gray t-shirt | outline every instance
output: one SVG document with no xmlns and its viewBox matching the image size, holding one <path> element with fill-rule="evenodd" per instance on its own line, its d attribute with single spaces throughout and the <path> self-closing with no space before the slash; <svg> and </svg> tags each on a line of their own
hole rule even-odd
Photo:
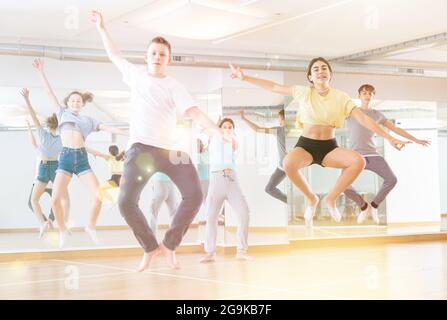
<svg viewBox="0 0 447 320">
<path fill-rule="evenodd" d="M 39 142 L 39 146 L 38 148 L 42 155 L 49 158 L 57 159 L 62 149 L 62 144 L 60 135 L 54 135 L 41 127 L 39 127 L 38 132 Z"/>
<path fill-rule="evenodd" d="M 346 119 L 346 125 L 348 129 L 348 139 L 349 147 L 354 150 L 358 152 L 362 155 L 379 155 L 377 151 L 373 140 L 374 132 L 373 132 L 361 125 L 358 121 L 351 117 Z M 372 119 L 379 124 L 383 125 L 387 119 L 380 111 L 372 109 L 366 109 L 358 108 L 363 112 Z"/>
<path fill-rule="evenodd" d="M 282 163 L 285 156 L 287 154 L 286 149 L 285 140 L 286 128 L 284 125 L 283 127 L 279 126 L 271 128 L 277 139 L 277 144 L 279 160 L 279 167 L 282 168 Z"/>
<path fill-rule="evenodd" d="M 90 133 L 95 131 L 99 131 L 99 126 L 101 123 L 95 119 L 87 116 L 76 114 L 66 109 L 61 107 L 57 115 L 59 126 L 59 130 L 70 129 L 75 130 L 80 132 L 85 140 Z"/>
</svg>

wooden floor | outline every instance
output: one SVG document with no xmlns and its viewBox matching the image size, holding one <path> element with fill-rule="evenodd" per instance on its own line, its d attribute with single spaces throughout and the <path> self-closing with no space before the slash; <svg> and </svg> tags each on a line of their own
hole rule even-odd
<svg viewBox="0 0 447 320">
<path fill-rule="evenodd" d="M 150 270 L 142 273 L 134 272 L 141 256 L 63 260 L 54 259 L 35 261 L 19 261 L 0 263 L 0 299 L 222 299 L 391 299 L 447 299 L 447 241 L 430 241 L 399 244 L 374 245 L 353 247 L 307 248 L 285 251 L 253 254 L 255 260 L 250 262 L 237 261 L 232 255 L 221 255 L 215 264 L 198 264 L 201 254 L 178 254 L 182 269 L 177 271 L 167 268 L 163 256 L 159 256 Z"/>
</svg>

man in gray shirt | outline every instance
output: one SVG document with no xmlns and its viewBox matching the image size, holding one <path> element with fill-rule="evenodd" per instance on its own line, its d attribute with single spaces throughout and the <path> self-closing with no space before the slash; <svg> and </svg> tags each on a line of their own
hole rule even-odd
<svg viewBox="0 0 447 320">
<path fill-rule="evenodd" d="M 257 132 L 276 135 L 277 140 L 277 144 L 279 159 L 279 163 L 277 168 L 271 176 L 269 181 L 265 188 L 265 191 L 272 196 L 286 204 L 287 204 L 287 196 L 277 187 L 284 179 L 286 175 L 282 167 L 282 163 L 284 158 L 286 154 L 285 139 L 285 119 L 284 110 L 278 111 L 279 122 L 280 120 L 280 126 L 269 128 L 260 127 L 246 118 L 244 111 L 240 112 L 241 117 L 248 125 L 252 129 Z"/>
<path fill-rule="evenodd" d="M 345 121 L 349 132 L 348 137 L 349 147 L 358 152 L 365 158 L 366 164 L 365 169 L 374 172 L 384 179 L 383 183 L 379 191 L 372 202 L 368 205 L 352 186 L 345 190 L 346 196 L 354 201 L 361 209 L 361 213 L 358 215 L 357 222 L 363 224 L 370 210 L 373 219 L 376 224 L 379 224 L 378 207 L 397 183 L 397 179 L 393 172 L 384 158 L 378 154 L 373 139 L 374 133 L 361 125 L 354 119 L 350 117 Z M 423 146 L 428 146 L 431 142 L 424 140 L 420 140 L 416 138 L 403 129 L 397 127 L 383 115 L 380 111 L 370 108 L 370 103 L 375 94 L 375 89 L 372 85 L 364 84 L 358 90 L 360 100 L 362 105 L 360 110 L 370 117 L 379 124 L 385 127 L 399 135 Z"/>
</svg>

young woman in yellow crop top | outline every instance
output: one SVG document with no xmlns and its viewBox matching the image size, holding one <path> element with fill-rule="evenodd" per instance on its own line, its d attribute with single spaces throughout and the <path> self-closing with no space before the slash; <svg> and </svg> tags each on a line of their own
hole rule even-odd
<svg viewBox="0 0 447 320">
<path fill-rule="evenodd" d="M 298 127 L 302 128 L 303 132 L 294 149 L 288 153 L 283 162 L 284 169 L 288 177 L 303 193 L 307 200 L 307 206 L 304 216 L 307 225 L 312 225 L 312 220 L 318 204 L 319 199 L 312 191 L 309 185 L 299 171 L 302 168 L 315 164 L 325 167 L 336 168 L 343 170 L 334 187 L 329 193 L 325 199 L 326 204 L 333 219 L 338 222 L 341 220 L 341 215 L 336 206 L 336 201 L 340 194 L 353 183 L 365 166 L 365 161 L 361 155 L 352 150 L 339 147 L 334 137 L 335 129 L 342 127 L 345 119 L 350 116 L 357 120 L 361 125 L 383 137 L 399 150 L 409 142 L 396 139 L 387 133 L 370 118 L 358 109 L 354 103 L 346 93 L 329 87 L 332 71 L 330 64 L 323 58 L 319 57 L 312 60 L 309 64 L 307 71 L 307 77 L 312 86 L 288 86 L 280 85 L 271 81 L 248 76 L 238 67 L 230 64 L 233 79 L 239 79 L 270 91 L 288 96 L 292 96 L 299 101 L 300 108 L 297 114 L 296 123 Z"/>
</svg>

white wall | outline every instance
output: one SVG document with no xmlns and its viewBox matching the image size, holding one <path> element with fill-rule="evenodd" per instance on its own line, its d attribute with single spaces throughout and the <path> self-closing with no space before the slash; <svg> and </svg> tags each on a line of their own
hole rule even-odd
<svg viewBox="0 0 447 320">
<path fill-rule="evenodd" d="M 24 132 L 19 133 L 0 133 L 2 150 L 14 150 L 14 156 L 3 156 L 0 166 L 2 180 L 0 210 L 0 227 L 16 227 L 35 226 L 35 220 L 29 213 L 26 204 L 31 181 L 34 175 L 34 161 L 35 157 Z M 378 90 L 377 99 L 383 99 L 447 101 L 446 79 L 361 75 L 335 74 L 332 85 L 354 96 L 359 85 L 365 82 L 373 83 Z M 111 63 L 92 63 L 68 61 L 59 61 L 47 59 L 45 63 L 48 76 L 60 99 L 71 89 L 128 90 L 121 80 L 120 74 Z M 252 209 L 252 225 L 282 225 L 281 218 L 272 218 L 279 212 L 284 212 L 280 202 L 265 194 L 264 187 L 276 165 L 276 147 L 273 140 L 266 145 L 271 145 L 267 164 L 258 167 L 239 165 L 241 183 Z M 252 105 L 263 105 L 266 100 L 270 98 L 260 94 L 249 84 L 236 80 L 230 80 L 228 69 L 180 67 L 171 67 L 169 73 L 186 85 L 187 89 L 194 93 L 205 93 L 222 87 L 235 89 L 240 88 L 249 94 L 241 103 Z M 0 56 L 0 86 L 17 89 L 24 86 L 31 87 L 33 101 L 42 114 L 51 112 L 51 108 L 43 91 L 41 82 L 37 74 L 31 67 L 32 57 Z M 86 220 L 89 204 L 88 196 L 75 179 L 70 187 L 76 197 L 76 202 L 73 206 L 73 217 L 77 224 L 83 224 Z M 264 77 L 280 83 L 293 84 L 307 84 L 304 73 L 293 72 L 258 71 L 253 70 L 245 73 L 255 76 Z M 122 224 L 122 219 L 115 208 L 105 207 L 99 221 L 99 225 Z M 106 166 L 99 160 L 92 160 L 92 165 L 101 182 L 108 178 Z M 22 103 L 19 94 L 9 91 L 5 97 L 2 90 L 1 103 Z M 392 193 L 401 202 L 405 202 L 406 194 L 396 189 Z M 149 191 L 145 189 L 142 199 L 142 208 L 149 202 Z M 108 142 L 103 141 L 96 144 L 99 149 L 107 150 Z M 160 223 L 166 223 L 165 211 L 161 214 Z M 239 104 L 232 98 L 226 98 L 230 105 Z M 244 134 L 240 131 L 244 126 L 237 124 L 238 135 Z M 87 107 L 86 114 L 91 115 L 95 113 Z M 409 172 L 401 172 L 404 177 Z M 126 145 L 123 140 L 120 146 Z M 263 216 L 256 213 L 263 212 Z"/>
<path fill-rule="evenodd" d="M 404 76 L 377 75 L 357 74 L 348 74 L 338 73 L 335 69 L 333 77 L 331 81 L 331 87 L 347 92 L 353 99 L 358 96 L 357 90 L 362 84 L 367 83 L 372 84 L 376 89 L 376 98 L 381 100 L 385 99 L 411 101 L 447 101 L 447 92 L 445 89 L 447 86 L 447 79 L 443 78 L 428 78 Z M 288 85 L 309 85 L 304 72 L 284 72 L 284 83 Z"/>
<path fill-rule="evenodd" d="M 441 205 L 441 213 L 447 213 L 447 164 L 447 136 L 439 136 L 438 138 L 439 148 L 438 146 L 439 156 L 439 171 L 440 183 Z"/>
<path fill-rule="evenodd" d="M 387 196 L 387 223 L 394 223 L 417 222 L 439 222 L 441 210 L 440 207 L 439 172 L 438 135 L 436 130 L 421 130 L 413 131 L 409 130 L 410 134 L 416 136 L 420 139 L 431 140 L 431 146 L 426 148 L 419 145 L 410 144 L 400 151 L 395 150 L 390 144 L 385 143 L 385 157 L 390 166 L 393 170 L 398 180 L 397 184 L 393 191 Z"/>
</svg>

